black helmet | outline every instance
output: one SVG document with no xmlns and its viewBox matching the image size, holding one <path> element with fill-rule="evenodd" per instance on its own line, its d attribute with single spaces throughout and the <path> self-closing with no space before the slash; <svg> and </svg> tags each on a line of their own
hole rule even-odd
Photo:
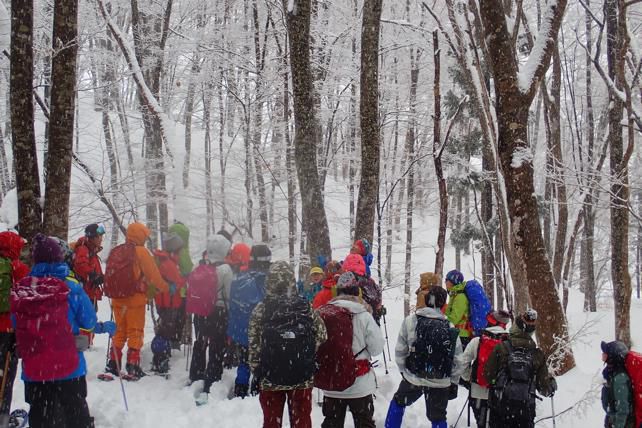
<svg viewBox="0 0 642 428">
<path fill-rule="evenodd" d="M 604 353 L 607 354 L 607 363 L 614 364 L 623 364 L 627 355 L 629 351 L 627 345 L 620 341 L 605 342 L 603 340 L 601 343 L 601 348 Z"/>
</svg>

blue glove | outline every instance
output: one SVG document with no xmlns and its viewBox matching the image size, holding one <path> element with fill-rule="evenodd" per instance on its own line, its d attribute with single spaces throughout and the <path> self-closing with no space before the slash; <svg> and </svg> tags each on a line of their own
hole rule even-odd
<svg viewBox="0 0 642 428">
<path fill-rule="evenodd" d="M 103 322 L 98 322 L 95 327 L 94 329 L 94 333 L 98 334 L 107 333 L 111 337 L 115 334 L 117 327 L 115 322 L 111 321 L 107 321 Z"/>
<path fill-rule="evenodd" d="M 169 292 L 171 296 L 174 296 L 176 294 L 177 288 L 176 284 L 172 283 L 170 283 L 169 286 Z"/>
</svg>

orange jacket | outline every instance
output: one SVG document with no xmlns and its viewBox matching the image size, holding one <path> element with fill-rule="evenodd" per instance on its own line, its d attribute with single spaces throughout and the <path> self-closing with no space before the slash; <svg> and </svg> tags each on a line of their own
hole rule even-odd
<svg viewBox="0 0 642 428">
<path fill-rule="evenodd" d="M 154 255 L 158 264 L 159 270 L 164 280 L 171 284 L 172 283 L 176 286 L 176 290 L 173 296 L 169 292 L 157 293 L 155 296 L 155 301 L 158 308 L 180 308 L 182 303 L 181 290 L 186 286 L 186 278 L 181 275 L 179 265 L 179 256 L 160 250 L 155 250 Z"/>
<path fill-rule="evenodd" d="M 322 306 L 328 303 L 335 296 L 334 292 L 334 288 L 336 285 L 336 281 L 333 279 L 327 279 L 323 281 L 322 286 L 323 287 L 314 297 L 312 305 L 313 309 L 317 309 Z"/>
<path fill-rule="evenodd" d="M 169 286 L 163 279 L 152 255 L 144 246 L 147 239 L 151 233 L 149 229 L 141 223 L 133 223 L 128 226 L 126 240 L 136 245 L 134 272 L 135 277 L 140 278 L 144 283 L 144 289 L 148 292 L 169 292 Z M 129 297 L 118 299 L 120 305 L 143 306 L 147 303 L 147 294 L 144 292 L 140 292 Z"/>
<path fill-rule="evenodd" d="M 76 243 L 74 249 L 74 255 L 73 270 L 79 281 L 83 283 L 83 288 L 91 300 L 101 300 L 102 295 L 102 291 L 99 285 L 96 285 L 91 282 L 91 274 L 99 275 L 103 275 L 102 268 L 98 254 L 102 249 L 102 247 L 94 248 L 86 237 L 81 237 Z"/>
</svg>

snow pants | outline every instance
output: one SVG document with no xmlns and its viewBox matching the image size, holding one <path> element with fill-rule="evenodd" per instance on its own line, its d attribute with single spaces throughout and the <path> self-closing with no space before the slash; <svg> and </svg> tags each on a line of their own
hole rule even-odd
<svg viewBox="0 0 642 428">
<path fill-rule="evenodd" d="M 411 405 L 423 395 L 425 400 L 427 418 L 432 422 L 446 421 L 447 410 L 449 394 L 449 388 L 433 388 L 415 385 L 402 378 L 398 389 L 393 398 L 399 406 L 405 407 Z"/>
<path fill-rule="evenodd" d="M 16 352 L 16 342 L 14 333 L 4 332 L 0 334 L 0 370 L 2 370 L 2 374 L 0 377 L 0 381 L 4 386 L 3 394 L 1 398 L 2 402 L 0 409 L 0 418 L 4 417 L 8 420 L 12 398 L 13 386 L 17 372 L 18 358 Z"/>
<path fill-rule="evenodd" d="M 128 298 L 116 298 L 112 299 L 112 304 L 114 319 L 118 328 L 113 338 L 113 346 L 122 351 L 126 343 L 129 349 L 141 350 L 143 346 L 145 319 L 145 308 L 147 301 L 146 295 L 142 293 L 138 293 Z"/>
<path fill-rule="evenodd" d="M 470 398 L 470 405 L 473 411 L 477 425 L 480 427 L 486 428 L 488 422 L 489 414 L 488 400 L 477 398 Z"/>
<path fill-rule="evenodd" d="M 515 401 L 506 399 L 498 403 L 492 403 L 490 410 L 489 426 L 492 428 L 502 428 L 511 426 L 523 428 L 534 428 L 535 410 L 535 403 L 527 403 L 520 401 Z"/>
<path fill-rule="evenodd" d="M 312 406 L 312 388 L 307 389 L 301 389 L 277 391 L 269 391 L 261 390 L 259 394 L 259 400 L 263 411 L 264 419 L 263 428 L 282 428 L 284 406 L 287 401 L 290 424 L 290 428 L 312 428 L 311 416 Z"/>
<path fill-rule="evenodd" d="M 86 400 L 87 392 L 87 385 L 85 375 L 77 378 L 65 380 L 40 382 L 25 382 L 25 401 L 30 404 L 29 417 L 29 427 L 34 428 L 93 428 L 93 423 Z"/>
<path fill-rule="evenodd" d="M 209 393 L 212 383 L 216 382 L 221 380 L 223 372 L 223 360 L 226 343 L 227 317 L 227 310 L 223 307 L 215 307 L 210 315 L 206 317 L 194 316 L 194 325 L 196 337 L 193 347 L 189 378 L 192 382 L 198 380 L 204 379 L 204 387 L 203 392 Z"/>
<path fill-rule="evenodd" d="M 325 396 L 323 402 L 322 412 L 324 416 L 324 420 L 321 425 L 322 428 L 343 428 L 348 407 L 353 417 L 355 428 L 375 428 L 376 426 L 373 418 L 374 412 L 373 395 L 368 395 L 364 397 L 349 399 L 332 398 Z"/>
</svg>

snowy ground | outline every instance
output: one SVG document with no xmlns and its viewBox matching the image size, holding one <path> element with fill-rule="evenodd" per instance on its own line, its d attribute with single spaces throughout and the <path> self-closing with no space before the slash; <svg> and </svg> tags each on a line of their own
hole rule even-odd
<svg viewBox="0 0 642 428">
<path fill-rule="evenodd" d="M 194 403 L 194 388 L 187 386 L 186 358 L 183 351 L 174 351 L 170 380 L 149 376 L 136 383 L 125 383 L 129 412 L 125 409 L 119 381 L 106 383 L 96 380 L 96 374 L 104 368 L 107 343 L 106 336 L 97 336 L 95 347 L 86 353 L 89 370 L 89 405 L 97 427 L 134 427 L 173 428 L 211 426 L 224 427 L 259 427 L 262 423 L 262 412 L 257 398 L 227 400 L 227 394 L 233 386 L 235 373 L 229 369 L 225 371 L 223 380 L 214 386 L 207 405 L 197 408 Z M 572 334 L 580 330 L 586 330 L 574 347 L 577 367 L 566 375 L 558 379 L 559 391 L 555 398 L 555 408 L 558 413 L 573 407 L 557 420 L 557 427 L 579 427 L 586 428 L 602 426 L 603 415 L 599 401 L 598 388 L 601 381 L 600 339 L 612 340 L 613 314 L 607 303 L 595 314 L 586 314 L 581 311 L 582 294 L 572 292 L 569 307 Z M 382 356 L 378 356 L 379 365 L 376 369 L 378 381 L 375 415 L 377 425 L 382 427 L 389 402 L 401 378 L 394 364 L 388 361 L 389 375 L 384 371 Z M 395 289 L 385 297 L 389 312 L 387 322 L 390 348 L 393 353 L 397 333 L 401 320 L 401 301 Z M 404 427 L 428 426 L 423 402 L 418 402 L 406 411 Z M 454 424 L 466 398 L 464 389 L 460 387 L 460 397 L 448 404 L 448 424 Z M 149 344 L 153 334 L 149 314 L 145 338 L 147 343 L 143 351 L 143 364 L 147 369 L 151 363 L 151 352 Z M 13 408 L 25 408 L 22 381 L 16 381 Z M 634 298 L 632 313 L 632 326 L 638 326 L 642 321 L 642 303 Z M 551 401 L 538 402 L 538 418 L 551 415 Z M 321 407 L 314 405 L 313 410 L 313 426 L 320 426 L 322 420 Z M 102 302 L 99 318 L 104 320 L 109 318 L 108 302 Z M 638 344 L 642 339 L 642 334 L 635 327 L 633 333 Z M 548 419 L 536 425 L 543 427 L 554 426 Z M 457 426 L 466 426 L 466 411 Z M 353 427 L 352 421 L 348 419 L 345 427 Z M 286 416 L 284 427 L 289 427 Z M 474 417 L 471 426 L 475 426 Z"/>
</svg>

